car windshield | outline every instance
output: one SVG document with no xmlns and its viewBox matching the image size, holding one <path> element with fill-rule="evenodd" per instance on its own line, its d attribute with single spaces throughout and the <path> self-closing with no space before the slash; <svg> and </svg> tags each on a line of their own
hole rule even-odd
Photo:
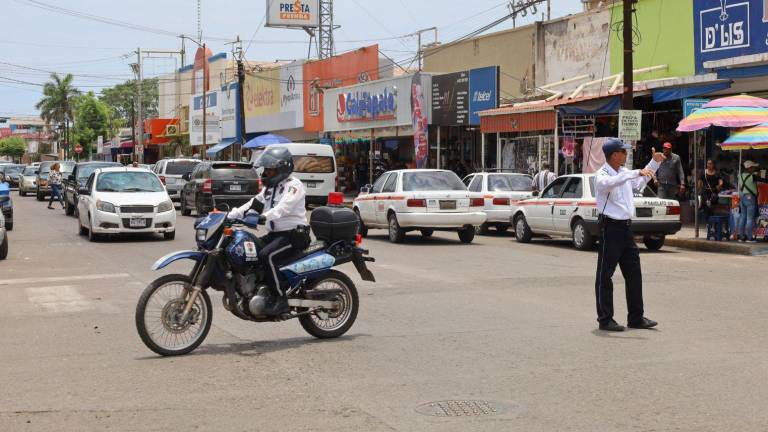
<svg viewBox="0 0 768 432">
<path fill-rule="evenodd" d="M 405 172 L 403 179 L 403 191 L 467 191 L 466 187 L 455 173 L 448 171 L 423 171 L 419 172 Z"/>
<path fill-rule="evenodd" d="M 108 172 L 100 174 L 97 181 L 96 190 L 103 192 L 162 192 L 164 189 L 157 176 L 149 172 L 143 172 L 129 171 L 127 172 Z"/>
<path fill-rule="evenodd" d="M 24 170 L 22 174 L 22 175 L 27 176 L 32 176 L 36 174 L 38 170 L 38 167 L 31 166 L 27 166 Z"/>
<path fill-rule="evenodd" d="M 167 162 L 165 169 L 165 175 L 183 175 L 192 172 L 195 167 L 201 162 L 197 161 L 173 161 L 171 162 Z"/>
<path fill-rule="evenodd" d="M 633 190 L 633 194 L 635 198 L 639 198 L 643 197 L 650 198 L 656 198 L 657 194 L 649 187 L 645 186 L 643 190 Z M 590 189 L 592 196 L 596 196 L 595 176 L 589 178 Z"/>
<path fill-rule="evenodd" d="M 254 168 L 247 164 L 233 163 L 226 163 L 222 164 L 213 164 L 211 171 L 211 180 L 224 180 L 239 179 L 254 180 L 258 178 L 258 174 Z"/>
<path fill-rule="evenodd" d="M 89 164 L 80 166 L 78 173 L 77 180 L 84 180 L 88 178 L 96 169 L 106 167 L 119 166 L 119 164 L 113 163 L 106 163 L 102 164 Z"/>
<path fill-rule="evenodd" d="M 532 187 L 531 178 L 525 175 L 495 174 L 497 175 L 489 175 L 488 180 L 488 190 L 491 191 L 501 192 L 514 191 L 531 191 Z"/>
</svg>

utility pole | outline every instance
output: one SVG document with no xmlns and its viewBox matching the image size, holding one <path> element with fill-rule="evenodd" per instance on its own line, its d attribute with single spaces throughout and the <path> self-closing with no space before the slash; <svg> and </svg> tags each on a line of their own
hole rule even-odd
<svg viewBox="0 0 768 432">
<path fill-rule="evenodd" d="M 208 71 L 207 56 L 206 45 L 204 42 L 202 45 L 203 52 L 206 57 L 203 67 L 203 92 L 202 99 L 203 121 L 201 160 L 205 160 L 206 153 L 207 135 L 207 97 Z"/>
<path fill-rule="evenodd" d="M 633 90 L 634 86 L 633 77 L 633 36 L 632 19 L 634 0 L 623 0 L 623 23 L 624 75 L 624 89 L 622 99 L 622 108 L 626 110 L 631 110 L 634 108 L 633 101 Z"/>
<path fill-rule="evenodd" d="M 142 95 L 143 80 L 142 75 L 142 66 L 141 49 L 140 46 L 137 50 L 138 61 L 137 72 L 138 77 L 137 82 L 138 91 L 137 102 L 138 106 L 137 110 L 138 120 L 138 135 L 134 153 L 139 163 L 143 163 L 143 152 L 144 154 L 143 137 L 144 133 L 143 122 Z"/>
<path fill-rule="evenodd" d="M 438 31 L 437 27 L 428 28 L 419 30 L 415 33 L 417 35 L 418 43 L 417 55 L 418 57 L 418 71 L 422 72 L 423 62 L 422 37 L 422 33 L 432 31 L 434 32 L 434 43 L 438 42 Z"/>
<path fill-rule="evenodd" d="M 245 67 L 243 61 L 243 55 L 242 44 L 238 34 L 237 41 L 238 46 L 237 51 L 238 52 L 237 59 L 238 94 L 238 106 L 240 135 L 241 141 L 233 146 L 237 147 L 233 149 L 233 159 L 236 154 L 236 160 L 239 161 L 242 155 L 242 150 L 246 142 L 246 128 L 244 102 L 244 100 Z"/>
<path fill-rule="evenodd" d="M 318 47 L 318 58 L 321 59 L 329 58 L 333 56 L 335 51 L 333 32 L 335 28 L 333 22 L 333 0 L 319 0 L 320 7 Z"/>
</svg>

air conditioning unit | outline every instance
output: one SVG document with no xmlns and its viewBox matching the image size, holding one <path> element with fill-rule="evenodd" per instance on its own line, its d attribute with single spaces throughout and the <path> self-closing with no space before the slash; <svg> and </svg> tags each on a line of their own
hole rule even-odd
<svg viewBox="0 0 768 432">
<path fill-rule="evenodd" d="M 164 135 L 167 136 L 175 136 L 179 134 L 179 126 L 176 124 L 169 124 L 165 126 L 165 131 Z"/>
</svg>

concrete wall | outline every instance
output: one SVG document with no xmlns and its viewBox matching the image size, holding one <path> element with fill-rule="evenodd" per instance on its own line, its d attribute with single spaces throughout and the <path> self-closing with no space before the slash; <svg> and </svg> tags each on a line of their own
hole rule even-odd
<svg viewBox="0 0 768 432">
<path fill-rule="evenodd" d="M 452 45 L 439 46 L 425 51 L 423 71 L 435 73 L 447 73 L 481 67 L 499 65 L 501 70 L 500 82 L 501 98 L 505 99 L 522 96 L 520 80 L 527 79 L 528 87 L 532 87 L 534 83 L 534 73 L 536 33 L 536 25 L 530 25 L 515 29 L 494 33 Z"/>
<path fill-rule="evenodd" d="M 586 74 L 595 79 L 611 74 L 610 53 L 608 49 L 610 20 L 610 10 L 606 8 L 593 10 L 589 12 L 570 16 L 542 24 L 539 39 L 543 47 L 543 55 L 540 55 L 537 64 L 537 86 L 549 84 Z M 573 90 L 583 81 L 557 87 L 558 90 Z"/>
</svg>

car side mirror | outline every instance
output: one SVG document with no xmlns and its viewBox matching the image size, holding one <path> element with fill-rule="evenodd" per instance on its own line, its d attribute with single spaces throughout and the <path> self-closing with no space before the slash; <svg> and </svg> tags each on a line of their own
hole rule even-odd
<svg viewBox="0 0 768 432">
<path fill-rule="evenodd" d="M 191 173 L 185 173 L 184 175 L 183 173 L 182 179 L 186 181 L 190 181 L 191 179 Z"/>
<path fill-rule="evenodd" d="M 90 195 L 90 191 L 88 188 L 82 187 L 80 188 L 78 188 L 78 194 L 81 195 Z"/>
<path fill-rule="evenodd" d="M 366 184 L 368 185 L 363 186 L 360 191 L 361 194 L 367 194 L 371 192 L 372 186 L 371 184 Z"/>
<path fill-rule="evenodd" d="M 533 191 L 532 192 L 532 196 L 537 197 L 539 196 L 539 191 L 535 190 Z"/>
</svg>

